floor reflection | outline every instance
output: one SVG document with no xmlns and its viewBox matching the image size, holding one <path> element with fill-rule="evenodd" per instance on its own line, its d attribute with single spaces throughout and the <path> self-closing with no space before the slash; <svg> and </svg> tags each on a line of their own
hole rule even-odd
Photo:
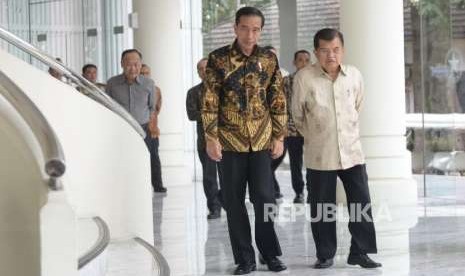
<svg viewBox="0 0 465 276">
<path fill-rule="evenodd" d="M 275 224 L 283 252 L 282 259 L 290 269 L 279 274 L 292 275 L 406 275 L 443 275 L 446 270 L 449 275 L 463 275 L 465 271 L 463 260 L 465 256 L 465 220 L 464 207 L 451 204 L 441 204 L 434 200 L 420 199 L 418 206 L 413 206 L 413 210 L 392 210 L 394 218 L 399 214 L 409 216 L 418 214 L 418 223 L 410 229 L 399 227 L 404 221 L 385 222 L 377 224 L 379 254 L 373 255 L 374 259 L 383 263 L 383 268 L 374 270 L 366 270 L 346 264 L 350 238 L 346 225 L 342 222 L 338 227 L 338 249 L 334 267 L 326 270 L 315 270 L 310 267 L 316 259 L 310 224 L 304 214 L 296 215 L 295 219 L 279 221 Z M 188 183 L 183 186 L 171 187 L 167 197 L 154 196 L 155 245 L 159 247 L 170 265 L 172 275 L 231 275 L 234 265 L 227 229 L 225 212 L 221 219 L 210 221 L 206 219 L 207 210 L 201 183 Z M 287 171 L 280 171 L 278 175 L 285 198 L 282 206 L 290 205 L 294 197 Z M 249 275 L 271 275 L 264 266 L 258 265 L 258 271 Z M 249 205 L 250 222 L 254 220 L 251 204 Z"/>
</svg>

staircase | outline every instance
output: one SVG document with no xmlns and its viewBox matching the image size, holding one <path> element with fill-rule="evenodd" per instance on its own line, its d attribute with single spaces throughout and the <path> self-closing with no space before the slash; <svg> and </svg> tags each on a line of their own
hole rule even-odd
<svg viewBox="0 0 465 276">
<path fill-rule="evenodd" d="M 130 275 L 157 276 L 169 275 L 170 271 L 166 261 L 162 255 L 151 245 L 142 239 L 138 238 L 110 241 L 110 232 L 108 227 L 102 219 L 97 216 L 92 218 L 80 218 L 77 223 L 78 227 L 79 271 L 79 276 L 126 276 Z"/>
<path fill-rule="evenodd" d="M 101 91 L 80 76 L 37 49 L 0 28 L 0 38 L 31 55 L 44 64 L 62 72 L 70 82 L 66 83 L 56 80 L 43 71 L 0 49 L 0 245 L 0 275 L 30 276 L 125 275 L 169 275 L 169 268 L 165 260 L 153 246 L 153 220 L 149 154 L 143 140 L 144 132 L 124 110 Z"/>
</svg>

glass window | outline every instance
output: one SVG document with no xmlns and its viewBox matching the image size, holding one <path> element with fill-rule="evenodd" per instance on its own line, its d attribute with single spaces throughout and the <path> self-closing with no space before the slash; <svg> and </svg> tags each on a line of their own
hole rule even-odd
<svg viewBox="0 0 465 276">
<path fill-rule="evenodd" d="M 420 187 L 420 193 L 425 196 L 443 200 L 454 200 L 465 197 L 458 192 L 464 184 L 461 176 L 465 174 L 465 127 L 463 123 L 465 114 L 465 91 L 462 87 L 465 71 L 464 57 L 465 53 L 465 0 L 405 0 L 404 4 L 406 87 L 406 110 L 411 121 L 422 121 L 422 126 L 413 127 L 414 123 L 409 123 L 408 147 L 412 152 L 412 164 L 414 174 L 425 175 L 419 179 L 424 184 Z"/>
<path fill-rule="evenodd" d="M 46 1 L 40 0 L 0 0 L 0 26 L 38 47 L 54 57 L 58 57 L 68 66 L 77 72 L 81 72 L 82 66 L 87 63 L 95 63 L 99 69 L 98 80 L 104 82 L 110 77 L 120 72 L 120 55 L 123 50 L 132 46 L 132 34 L 128 24 L 127 16 L 130 12 L 130 0 L 52 0 Z M 0 47 L 45 70 L 49 68 L 32 59 L 22 51 L 13 46 L 9 45 L 4 41 L 0 41 Z"/>
</svg>

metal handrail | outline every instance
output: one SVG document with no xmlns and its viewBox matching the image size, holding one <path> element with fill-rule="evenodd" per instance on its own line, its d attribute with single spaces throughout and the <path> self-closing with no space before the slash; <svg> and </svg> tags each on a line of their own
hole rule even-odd
<svg viewBox="0 0 465 276">
<path fill-rule="evenodd" d="M 61 176 L 65 173 L 66 167 L 63 151 L 61 145 L 48 121 L 37 107 L 23 91 L 7 76 L 0 70 L 0 87 L 5 88 L 0 90 L 0 95 L 4 96 L 9 103 L 15 108 L 31 129 L 39 143 L 43 155 L 45 159 L 45 173 L 49 176 L 48 185 L 51 190 L 62 190 Z"/>
<path fill-rule="evenodd" d="M 39 60 L 48 66 L 62 73 L 65 77 L 73 82 L 80 87 L 79 92 L 87 96 L 97 102 L 101 104 L 121 117 L 127 122 L 145 139 L 145 132 L 136 120 L 120 105 L 95 85 L 71 69 L 58 62 L 52 57 L 38 49 L 34 46 L 2 28 L 0 28 L 0 38 L 15 46 Z"/>
</svg>

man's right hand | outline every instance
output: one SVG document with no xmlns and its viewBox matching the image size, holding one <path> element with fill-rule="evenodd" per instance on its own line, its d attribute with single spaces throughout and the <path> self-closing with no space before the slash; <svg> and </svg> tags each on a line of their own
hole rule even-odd
<svg viewBox="0 0 465 276">
<path fill-rule="evenodd" d="M 207 139 L 206 146 L 207 153 L 209 157 L 213 160 L 217 162 L 221 161 L 222 157 L 222 147 L 218 140 L 211 140 Z"/>
</svg>

